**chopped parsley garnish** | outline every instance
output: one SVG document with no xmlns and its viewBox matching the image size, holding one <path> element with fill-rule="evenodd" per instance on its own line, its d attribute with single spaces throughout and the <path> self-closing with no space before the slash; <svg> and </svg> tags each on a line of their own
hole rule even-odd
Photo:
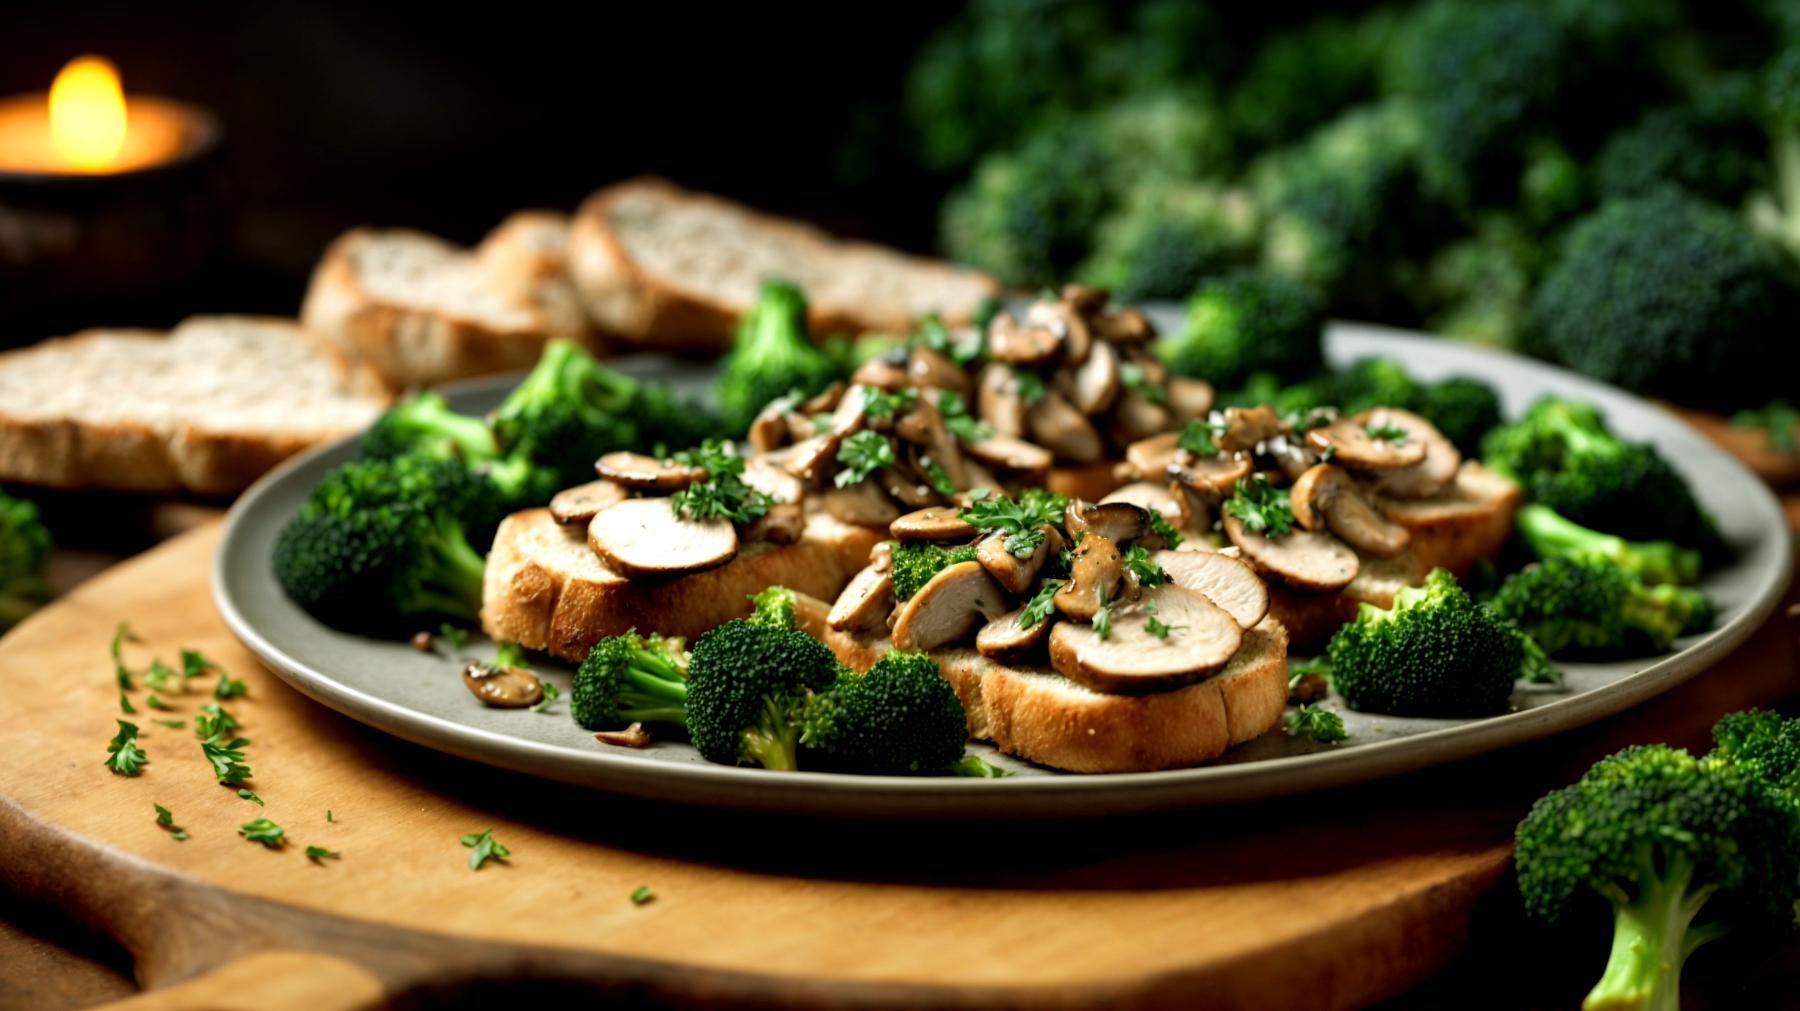
<svg viewBox="0 0 1800 1011">
<path fill-rule="evenodd" d="M 1121 362 L 1118 367 L 1119 378 L 1122 385 L 1137 392 L 1151 403 L 1167 403 L 1169 396 L 1168 391 L 1163 387 L 1150 382 L 1144 368 L 1139 364 L 1132 362 Z"/>
<path fill-rule="evenodd" d="M 647 885 L 641 885 L 631 892 L 629 896 L 630 901 L 635 905 L 641 906 L 653 900 L 655 896 Z"/>
<path fill-rule="evenodd" d="M 183 729 L 186 725 L 185 719 L 158 719 L 153 721 L 159 725 L 173 729 Z"/>
<path fill-rule="evenodd" d="M 772 501 L 769 496 L 749 486 L 742 478 L 745 465 L 743 458 L 727 452 L 725 443 L 708 439 L 701 446 L 674 454 L 673 458 L 680 463 L 705 469 L 709 478 L 671 495 L 673 514 L 699 521 L 720 517 L 737 523 L 748 523 L 767 513 Z"/>
<path fill-rule="evenodd" d="M 119 622 L 110 643 L 110 654 L 115 664 L 115 674 L 118 686 L 121 691 L 132 689 L 131 673 L 122 660 L 122 642 L 127 641 L 140 641 L 126 622 Z"/>
<path fill-rule="evenodd" d="M 250 743 L 247 739 L 237 738 L 221 743 L 215 738 L 210 738 L 201 743 L 203 754 L 212 766 L 215 777 L 220 784 L 234 786 L 251 777 L 252 771 L 243 761 L 244 755 L 240 748 Z"/>
<path fill-rule="evenodd" d="M 892 417 L 903 407 L 916 399 L 917 392 L 908 386 L 890 392 L 871 386 L 863 387 L 861 411 L 865 416 L 888 418 Z"/>
<path fill-rule="evenodd" d="M 538 713 L 544 713 L 551 704 L 560 698 L 560 691 L 555 684 L 545 681 L 541 683 L 543 695 L 541 700 L 529 707 L 530 711 Z"/>
<path fill-rule="evenodd" d="M 108 744 L 108 759 L 103 763 L 116 774 L 128 776 L 136 776 L 140 774 L 142 765 L 147 763 L 147 755 L 135 745 L 138 728 L 135 724 L 122 720 L 116 720 L 119 730 L 116 736 Z"/>
<path fill-rule="evenodd" d="M 1092 622 L 1094 630 L 1100 640 L 1105 641 L 1110 637 L 1113 601 L 1106 601 L 1103 596 L 1102 603 L 1093 618 Z"/>
<path fill-rule="evenodd" d="M 925 460 L 929 484 L 937 493 L 947 497 L 955 494 L 957 489 L 944 468 L 937 461 Z"/>
<path fill-rule="evenodd" d="M 126 714 L 136 714 L 137 710 L 133 706 L 123 690 L 119 696 L 119 702 L 121 711 Z"/>
<path fill-rule="evenodd" d="M 1338 449 L 1336 445 L 1328 445 L 1321 454 L 1321 461 L 1329 463 L 1333 461 L 1337 455 Z"/>
<path fill-rule="evenodd" d="M 524 648 L 517 642 L 503 640 L 497 643 L 495 657 L 489 666 L 496 667 L 530 667 Z"/>
<path fill-rule="evenodd" d="M 189 838 L 189 834 L 182 828 L 174 824 L 172 813 L 169 809 L 153 802 L 153 807 L 156 813 L 156 823 L 166 831 L 169 837 L 177 841 L 184 841 Z"/>
<path fill-rule="evenodd" d="M 326 813 L 325 820 L 328 822 L 333 822 L 334 819 L 332 811 L 329 808 Z"/>
<path fill-rule="evenodd" d="M 1158 510 L 1153 508 L 1148 509 L 1151 519 L 1150 528 L 1152 532 L 1163 539 L 1165 548 L 1171 550 L 1178 548 L 1185 539 L 1172 524 L 1168 522 Z"/>
<path fill-rule="evenodd" d="M 1217 437 L 1225 432 L 1228 427 L 1227 423 L 1221 421 L 1216 423 L 1203 418 L 1196 418 L 1187 422 L 1177 440 L 1177 447 L 1200 456 L 1216 456 L 1220 451 L 1216 441 Z"/>
<path fill-rule="evenodd" d="M 172 707 L 162 700 L 153 693 L 146 698 L 146 704 L 149 708 L 162 711 L 174 711 Z"/>
<path fill-rule="evenodd" d="M 949 766 L 948 775 L 971 778 L 1006 778 L 1016 775 L 1012 771 L 993 764 L 976 755 L 966 755 Z"/>
<path fill-rule="evenodd" d="M 214 698 L 220 700 L 225 700 L 235 697 L 247 695 L 247 686 L 243 680 L 231 678 L 221 670 L 219 682 L 215 686 L 212 693 Z"/>
<path fill-rule="evenodd" d="M 222 737 L 228 731 L 241 728 L 241 724 L 214 701 L 202 706 L 200 712 L 194 719 L 197 736 L 204 740 L 215 740 Z"/>
<path fill-rule="evenodd" d="M 183 649 L 181 655 L 183 681 L 201 676 L 210 670 L 222 671 L 218 664 L 211 661 L 198 651 Z"/>
<path fill-rule="evenodd" d="M 237 795 L 242 799 L 256 803 L 259 806 L 266 806 L 263 800 L 252 790 L 245 788 L 241 788 L 237 791 Z"/>
<path fill-rule="evenodd" d="M 1017 621 L 1022 628 L 1031 628 L 1048 617 L 1054 607 L 1053 599 L 1066 580 L 1046 580 L 1043 586 L 1021 611 Z"/>
<path fill-rule="evenodd" d="M 1272 486 L 1265 475 L 1257 474 L 1237 481 L 1233 494 L 1224 504 L 1225 513 L 1239 520 L 1246 530 L 1272 538 L 1290 534 L 1295 521 L 1289 501 L 1289 490 Z"/>
<path fill-rule="evenodd" d="M 1776 399 L 1761 408 L 1740 411 L 1732 415 L 1730 422 L 1733 426 L 1763 430 L 1765 434 L 1765 445 L 1770 452 L 1788 454 L 1800 453 L 1800 445 L 1796 441 L 1796 429 L 1800 427 L 1800 411 L 1785 399 Z"/>
<path fill-rule="evenodd" d="M 1018 558 L 1026 559 L 1031 557 L 1046 538 L 1041 528 L 1033 528 L 1008 535 L 1003 544 L 1004 549 Z"/>
<path fill-rule="evenodd" d="M 1404 444 L 1408 434 L 1406 429 L 1388 422 L 1378 424 L 1369 424 L 1365 426 L 1365 430 L 1370 437 L 1377 440 L 1387 441 L 1397 447 Z"/>
<path fill-rule="evenodd" d="M 179 681 L 181 677 L 180 673 L 168 667 L 158 658 L 154 658 L 143 676 L 147 686 L 155 690 L 167 690 L 172 681 L 176 686 L 176 690 L 182 690 L 183 684 Z"/>
<path fill-rule="evenodd" d="M 1342 719 L 1335 713 L 1314 705 L 1304 705 L 1287 717 L 1285 728 L 1289 736 L 1299 736 L 1304 734 L 1321 743 L 1334 743 L 1348 738 Z"/>
<path fill-rule="evenodd" d="M 877 469 L 894 466 L 897 462 L 891 443 L 886 436 L 872 430 L 864 429 L 851 435 L 841 442 L 836 459 L 845 466 L 834 478 L 835 486 L 842 488 L 861 482 Z"/>
<path fill-rule="evenodd" d="M 1034 371 L 1018 367 L 1012 369 L 1018 394 L 1023 402 L 1028 404 L 1037 402 L 1043 399 L 1048 391 L 1041 375 Z"/>
<path fill-rule="evenodd" d="M 958 518 L 978 528 L 984 536 L 999 533 L 1007 535 L 1006 550 L 1021 558 L 1029 558 L 1044 538 L 1040 525 L 1061 526 L 1068 503 L 1067 497 L 1038 488 L 1028 488 L 1021 492 L 1017 501 L 1001 495 L 987 496 L 958 511 Z"/>
<path fill-rule="evenodd" d="M 1161 640 L 1166 641 L 1171 633 L 1187 628 L 1189 626 L 1170 626 L 1160 621 L 1157 616 L 1157 601 L 1153 598 L 1146 602 L 1145 609 L 1147 614 L 1146 627 L 1147 631 Z"/>
<path fill-rule="evenodd" d="M 980 328 L 969 328 L 961 335 L 953 337 L 947 328 L 935 314 L 928 314 L 920 320 L 917 328 L 911 337 L 909 343 L 926 347 L 948 356 L 958 365 L 965 365 L 979 356 L 984 348 L 984 341 Z"/>
<path fill-rule="evenodd" d="M 939 390 L 937 406 L 946 428 L 953 436 L 966 442 L 974 442 L 991 437 L 994 433 L 992 428 L 972 417 L 965 402 L 956 392 L 949 390 Z"/>
<path fill-rule="evenodd" d="M 260 843 L 270 849 L 278 848 L 283 844 L 284 829 L 266 817 L 261 817 L 241 825 L 237 831 L 248 841 Z"/>
<path fill-rule="evenodd" d="M 1166 572 L 1158 565 L 1149 559 L 1149 552 L 1139 544 L 1133 543 L 1121 555 L 1121 566 L 1137 575 L 1139 584 L 1144 587 L 1154 587 L 1162 585 L 1168 578 Z"/>
<path fill-rule="evenodd" d="M 463 846 L 473 847 L 468 862 L 471 871 L 478 871 L 488 859 L 502 860 L 510 856 L 510 850 L 491 837 L 492 827 L 481 832 L 463 835 L 460 840 Z"/>
<path fill-rule="evenodd" d="M 304 852 L 307 859 L 316 863 L 321 863 L 326 859 L 341 859 L 341 853 L 329 850 L 323 847 L 308 845 Z"/>
</svg>

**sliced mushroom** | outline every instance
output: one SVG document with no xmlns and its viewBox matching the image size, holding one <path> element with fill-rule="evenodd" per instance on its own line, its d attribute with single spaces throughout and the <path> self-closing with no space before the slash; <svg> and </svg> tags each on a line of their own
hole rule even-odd
<svg viewBox="0 0 1800 1011">
<path fill-rule="evenodd" d="M 800 413 L 809 416 L 834 412 L 841 402 L 846 388 L 842 380 L 834 380 L 826 390 L 802 402 L 799 407 Z"/>
<path fill-rule="evenodd" d="M 771 505 L 766 512 L 749 523 L 737 525 L 739 541 L 746 542 L 764 540 L 783 545 L 792 544 L 798 541 L 804 532 L 805 518 L 803 506 L 798 502 L 778 502 Z"/>
<path fill-rule="evenodd" d="M 695 483 L 707 481 L 708 475 L 704 468 L 680 463 L 673 460 L 661 460 L 642 454 L 620 451 L 603 455 L 596 461 L 595 468 L 599 476 L 628 488 L 650 491 L 672 492 L 682 490 Z"/>
<path fill-rule="evenodd" d="M 1028 408 L 1026 415 L 1026 428 L 1034 442 L 1048 449 L 1057 457 L 1079 463 L 1090 463 L 1099 459 L 1104 451 L 1099 435 L 1088 418 L 1054 390 L 1047 390 L 1042 398 Z"/>
<path fill-rule="evenodd" d="M 1111 405 L 1120 387 L 1118 354 L 1104 341 L 1094 345 L 1086 361 L 1073 369 L 1071 387 L 1074 406 L 1085 414 L 1092 415 L 1100 414 Z"/>
<path fill-rule="evenodd" d="M 1199 538 L 1213 527 L 1213 507 L 1219 496 L 1199 491 L 1181 480 L 1171 480 L 1168 486 L 1169 494 L 1177 502 L 1178 519 L 1175 526 L 1190 535 L 1191 543 L 1197 545 L 1206 543 Z"/>
<path fill-rule="evenodd" d="M 1055 334 L 1060 341 L 1064 359 L 1071 365 L 1078 365 L 1086 361 L 1094 344 L 1086 319 L 1074 306 L 1063 302 L 1040 301 L 1033 304 L 1027 312 L 1026 326 L 1043 328 Z"/>
<path fill-rule="evenodd" d="M 731 522 L 717 518 L 698 521 L 674 515 L 670 499 L 665 496 L 622 500 L 598 512 L 588 526 L 588 545 L 614 571 L 626 576 L 671 577 L 713 568 L 730 561 L 738 551 L 738 536 Z"/>
<path fill-rule="evenodd" d="M 1048 327 L 1034 324 L 1022 325 L 1005 311 L 995 315 L 989 324 L 987 336 L 988 352 L 996 361 L 1019 365 L 1033 366 L 1048 361 L 1061 348 L 1061 335 Z"/>
<path fill-rule="evenodd" d="M 872 630 L 883 626 L 896 604 L 891 576 L 886 567 L 879 568 L 872 563 L 856 575 L 834 603 L 827 618 L 827 623 L 833 630 L 854 632 Z"/>
<path fill-rule="evenodd" d="M 1297 523 L 1308 530 L 1328 529 L 1352 547 L 1379 557 L 1393 557 L 1404 551 L 1410 543 L 1411 536 L 1407 528 L 1391 522 L 1368 503 L 1348 472 L 1331 464 L 1321 463 L 1307 470 L 1294 484 L 1290 492 L 1290 505 Z"/>
<path fill-rule="evenodd" d="M 1100 313 L 1093 318 L 1091 325 L 1095 336 L 1117 344 L 1141 344 L 1156 337 L 1156 330 L 1137 308 L 1128 306 L 1109 312 Z"/>
<path fill-rule="evenodd" d="M 941 504 L 941 499 L 930 485 L 924 483 L 916 476 L 894 467 L 881 467 L 870 478 L 901 507 L 914 510 Z"/>
<path fill-rule="evenodd" d="M 895 618 L 892 639 L 895 649 L 910 651 L 929 650 L 961 638 L 984 619 L 991 619 L 1005 613 L 1009 606 L 1007 595 L 979 562 L 970 561 L 950 565 L 938 573 L 901 606 Z"/>
<path fill-rule="evenodd" d="M 797 442 L 812 437 L 821 433 L 822 427 L 810 416 L 804 415 L 797 411 L 787 412 L 784 418 L 788 441 Z"/>
<path fill-rule="evenodd" d="M 1024 608 L 1020 607 L 988 622 L 978 632 L 975 640 L 976 648 L 982 655 L 997 662 L 1009 664 L 1019 662 L 1031 654 L 1044 642 L 1055 622 L 1047 615 L 1028 627 L 1020 623 Z"/>
<path fill-rule="evenodd" d="M 486 705 L 496 708 L 526 708 L 541 701 L 544 694 L 542 683 L 531 671 L 521 667 L 506 665 L 489 665 L 472 661 L 463 670 L 463 680 L 466 687 Z"/>
<path fill-rule="evenodd" d="M 1222 497 L 1232 494 L 1237 482 L 1251 474 L 1253 459 L 1249 454 L 1222 453 L 1209 456 L 1201 456 L 1189 453 L 1179 457 L 1166 470 L 1167 475 L 1203 494 Z"/>
<path fill-rule="evenodd" d="M 780 503 L 799 503 L 804 495 L 804 485 L 798 478 L 760 456 L 747 459 L 742 479 L 750 487 L 768 496 L 774 501 Z"/>
<path fill-rule="evenodd" d="M 997 434 L 966 445 L 965 449 L 968 456 L 989 465 L 1012 471 L 1039 474 L 1048 470 L 1054 461 L 1054 455 L 1045 448 L 1016 437 Z"/>
<path fill-rule="evenodd" d="M 956 439 L 950 435 L 944 424 L 941 412 L 927 397 L 920 397 L 895 424 L 895 434 L 903 439 L 923 448 L 929 459 L 943 469 L 945 475 L 956 488 L 966 487 L 962 451 Z"/>
<path fill-rule="evenodd" d="M 908 374 L 911 384 L 915 387 L 949 389 L 961 396 L 966 396 L 970 389 L 971 383 L 967 373 L 945 354 L 923 346 L 915 346 L 910 351 L 908 363 Z"/>
<path fill-rule="evenodd" d="M 1062 550 L 1063 540 L 1060 534 L 1053 526 L 1046 524 L 1036 528 L 1043 536 L 1042 541 L 1025 557 L 1021 558 L 1006 548 L 1007 534 L 996 532 L 986 537 L 977 545 L 977 559 L 1002 586 L 1011 593 L 1020 594 L 1029 589 L 1049 557 Z"/>
<path fill-rule="evenodd" d="M 1148 509 L 1130 502 L 1115 501 L 1099 505 L 1072 498 L 1065 510 L 1065 526 L 1072 536 L 1081 531 L 1105 537 L 1116 545 L 1122 545 L 1137 539 L 1149 531 L 1151 520 Z"/>
<path fill-rule="evenodd" d="M 549 502 L 549 510 L 556 523 L 563 525 L 587 524 L 602 509 L 627 497 L 629 493 L 621 486 L 609 480 L 597 480 L 560 491 Z"/>
<path fill-rule="evenodd" d="M 647 747 L 652 741 L 651 734 L 646 730 L 641 722 L 633 722 L 626 729 L 619 731 L 597 731 L 592 735 L 597 741 L 614 746 L 637 748 Z"/>
<path fill-rule="evenodd" d="M 1296 531 L 1274 538 L 1247 531 L 1237 517 L 1227 516 L 1224 520 L 1225 533 L 1241 553 L 1259 572 L 1277 577 L 1299 591 L 1316 592 L 1340 589 L 1354 579 L 1360 567 L 1358 557 L 1342 541 L 1325 532 Z"/>
<path fill-rule="evenodd" d="M 1078 282 L 1064 283 L 1058 293 L 1060 299 L 1085 316 L 1090 316 L 1101 311 L 1109 301 L 1110 295 L 1107 289 Z"/>
<path fill-rule="evenodd" d="M 1295 481 L 1310 468 L 1319 462 L 1318 455 L 1299 438 L 1283 433 L 1273 437 L 1264 444 L 1267 457 L 1272 460 L 1283 475 L 1283 480 L 1287 482 Z"/>
<path fill-rule="evenodd" d="M 1180 433 L 1169 432 L 1134 441 L 1125 448 L 1125 461 L 1139 479 L 1160 480 L 1166 475 L 1168 465 L 1177 459 Z"/>
<path fill-rule="evenodd" d="M 1070 579 L 1055 595 L 1053 602 L 1057 610 L 1069 617 L 1082 621 L 1091 621 L 1105 603 L 1116 599 L 1123 576 L 1119 549 L 1115 543 L 1100 535 L 1090 534 L 1082 538 L 1073 551 Z"/>
<path fill-rule="evenodd" d="M 1168 402 L 1175 424 L 1182 425 L 1193 419 L 1207 417 L 1215 401 L 1215 391 L 1211 384 L 1206 381 L 1183 376 L 1172 376 L 1167 381 Z"/>
<path fill-rule="evenodd" d="M 1241 559 L 1216 552 L 1159 551 L 1151 554 L 1151 560 L 1161 566 L 1172 582 L 1205 595 L 1211 601 L 1228 612 L 1245 629 L 1255 626 L 1266 616 L 1271 603 L 1267 586 L 1251 565 Z"/>
<path fill-rule="evenodd" d="M 1408 439 L 1397 442 L 1390 439 L 1377 439 L 1370 435 L 1364 423 L 1348 418 L 1339 418 L 1328 425 L 1311 429 L 1305 434 L 1308 444 L 1331 462 L 1352 470 L 1363 472 L 1395 469 L 1420 463 L 1425 457 L 1425 445 L 1420 441 Z"/>
<path fill-rule="evenodd" d="M 823 489 L 819 496 L 823 508 L 836 519 L 844 524 L 885 528 L 901 515 L 900 509 L 871 478 L 844 487 L 830 486 Z"/>
<path fill-rule="evenodd" d="M 966 498 L 970 493 L 980 489 L 990 493 L 1000 490 L 1001 484 L 998 479 L 986 466 L 969 456 L 964 457 L 964 471 L 969 490 L 953 497 L 959 505 L 966 506 L 976 499 Z"/>
<path fill-rule="evenodd" d="M 1111 416 L 1110 434 L 1115 445 L 1123 447 L 1132 443 L 1169 430 L 1171 426 L 1171 414 L 1167 408 L 1151 401 L 1138 389 L 1127 388 L 1117 397 Z"/>
<path fill-rule="evenodd" d="M 984 366 L 978 377 L 977 398 L 977 409 L 980 420 L 987 425 L 999 436 L 1016 438 L 1024 435 L 1026 406 L 1019 391 L 1017 379 L 1010 368 L 997 362 L 992 362 Z"/>
<path fill-rule="evenodd" d="M 827 434 L 819 434 L 775 451 L 763 455 L 762 459 L 806 483 L 816 481 L 827 464 L 834 460 L 840 442 Z"/>
<path fill-rule="evenodd" d="M 1105 639 L 1092 623 L 1061 622 L 1049 635 L 1049 650 L 1052 666 L 1066 677 L 1093 690 L 1113 694 L 1136 694 L 1169 690 L 1201 680 L 1227 664 L 1243 643 L 1243 629 L 1234 617 L 1201 594 L 1173 583 L 1146 590 L 1140 600 L 1115 605 Z M 1151 619 L 1166 630 L 1166 636 L 1151 632 Z M 1148 610 L 1153 600 L 1157 610 Z"/>
<path fill-rule="evenodd" d="M 1165 484 L 1149 480 L 1141 480 L 1125 484 L 1100 500 L 1100 505 L 1122 502 L 1136 505 L 1148 510 L 1154 510 L 1172 522 L 1181 515 L 1181 507 Z"/>
<path fill-rule="evenodd" d="M 1377 493 L 1397 498 L 1424 498 L 1435 494 L 1454 481 L 1462 461 L 1461 452 L 1426 419 L 1410 411 L 1384 407 L 1358 414 L 1354 420 L 1370 425 L 1391 425 L 1406 430 L 1408 443 L 1416 443 L 1424 448 L 1424 459 L 1412 466 L 1382 471 L 1374 476 L 1374 489 Z"/>
<path fill-rule="evenodd" d="M 1293 705 L 1306 705 L 1323 700 L 1329 696 L 1329 683 L 1323 674 L 1317 671 L 1308 671 L 1299 675 L 1298 679 L 1290 683 L 1288 702 Z"/>
<path fill-rule="evenodd" d="M 897 348 L 864 361 L 852 374 L 850 379 L 851 383 L 891 390 L 899 389 L 910 385 L 908 373 L 908 351 L 904 348 Z"/>
<path fill-rule="evenodd" d="M 974 537 L 979 531 L 975 526 L 960 518 L 956 507 L 934 506 L 918 510 L 899 517 L 890 524 L 890 534 L 898 540 L 967 540 Z"/>
<path fill-rule="evenodd" d="M 747 441 L 757 453 L 773 452 L 795 437 L 789 428 L 788 419 L 791 413 L 786 410 L 784 400 L 777 400 L 768 405 L 753 419 L 747 435 Z"/>
<path fill-rule="evenodd" d="M 1273 407 L 1265 404 L 1250 408 L 1232 407 L 1223 411 L 1226 429 L 1215 441 L 1223 452 L 1249 452 L 1255 450 L 1259 444 L 1282 433 L 1280 419 Z"/>
</svg>

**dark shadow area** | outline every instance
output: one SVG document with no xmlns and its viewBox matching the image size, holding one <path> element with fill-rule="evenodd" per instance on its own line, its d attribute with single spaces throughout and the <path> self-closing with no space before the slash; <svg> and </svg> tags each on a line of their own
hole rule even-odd
<svg viewBox="0 0 1800 1011">
<path fill-rule="evenodd" d="M 87 1007 L 129 996 L 137 990 L 132 974 L 132 959 L 119 945 L 106 935 L 78 926 L 60 912 L 20 898 L 0 886 L 0 1011 L 59 1011 Z"/>
</svg>

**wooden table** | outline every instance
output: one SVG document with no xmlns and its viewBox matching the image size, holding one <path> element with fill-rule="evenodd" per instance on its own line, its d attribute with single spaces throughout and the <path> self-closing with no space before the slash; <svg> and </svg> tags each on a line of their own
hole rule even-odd
<svg viewBox="0 0 1800 1011">
<path fill-rule="evenodd" d="M 1657 741 L 1703 749 L 1712 720 L 1731 709 L 1795 701 L 1800 675 L 1794 630 L 1779 616 L 1719 667 L 1634 711 L 1543 742 L 1379 783 L 1232 808 L 1093 822 L 878 825 L 690 810 L 583 791 L 467 763 L 392 740 L 309 702 L 258 666 L 221 625 L 206 595 L 207 564 L 218 529 L 208 525 L 105 572 L 9 634 L 1 651 L 8 761 L 0 765 L 0 876 L 28 901 L 64 911 L 128 951 L 147 993 L 130 1007 L 362 1008 L 384 1006 L 395 994 L 451 992 L 477 1005 L 497 982 L 530 979 L 533 996 L 588 995 L 702 1006 L 889 1007 L 1360 1007 L 1394 995 L 1447 966 L 1402 1006 L 1573 1006 L 1604 960 L 1605 934 L 1521 929 L 1507 878 L 1511 828 L 1535 798 L 1626 743 Z M 263 809 L 212 783 L 191 730 L 157 727 L 134 692 L 150 764 L 141 778 L 116 777 L 101 767 L 118 708 L 106 643 L 117 621 L 129 620 L 146 641 L 127 650 L 133 668 L 196 647 L 250 683 L 250 698 L 237 703 Z M 1718 975 L 1775 993 L 1800 993 L 1794 951 L 1761 952 L 1756 971 Z M 513 858 L 472 874 L 458 836 L 491 826 Z M 234 827 L 264 814 L 286 827 L 291 844 L 274 852 L 240 839 Z M 152 801 L 170 808 L 193 837 L 178 843 L 152 821 Z M 310 863 L 299 850 L 312 843 L 342 852 L 342 859 Z M 205 698 L 198 691 L 173 698 L 185 719 Z M 640 907 L 626 897 L 641 884 L 657 896 Z"/>
</svg>

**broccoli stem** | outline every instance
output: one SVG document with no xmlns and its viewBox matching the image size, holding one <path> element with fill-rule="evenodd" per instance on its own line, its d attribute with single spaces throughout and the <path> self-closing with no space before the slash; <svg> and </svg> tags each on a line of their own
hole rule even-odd
<svg viewBox="0 0 1800 1011">
<path fill-rule="evenodd" d="M 1595 556 L 1609 560 L 1634 573 L 1646 584 L 1690 583 L 1698 579 L 1702 554 L 1697 550 L 1682 548 L 1670 541 L 1632 542 L 1578 525 L 1545 505 L 1535 504 L 1521 508 L 1515 520 L 1516 529 L 1539 558 Z"/>
<path fill-rule="evenodd" d="M 1582 1002 L 1583 1011 L 1680 1011 L 1680 971 L 1687 957 L 1701 945 L 1722 935 L 1725 929 L 1713 924 L 1691 927 L 1692 920 L 1716 889 L 1712 885 L 1690 889 L 1695 867 L 1691 859 L 1678 852 L 1665 853 L 1665 864 L 1659 871 L 1649 845 L 1639 847 L 1638 897 L 1624 902 L 1622 894 L 1612 895 L 1615 908 L 1615 932 L 1608 962 L 1599 982 Z"/>
<path fill-rule="evenodd" d="M 1800 256 L 1800 134 L 1784 130 L 1775 140 L 1773 154 L 1780 197 L 1780 224 L 1781 238 L 1791 251 Z"/>
<path fill-rule="evenodd" d="M 666 655 L 647 650 L 637 650 L 625 672 L 618 696 L 617 718 L 627 722 L 665 722 L 685 725 L 687 714 L 686 703 L 688 688 L 679 671 Z"/>
<path fill-rule="evenodd" d="M 410 603 L 412 613 L 436 613 L 472 620 L 478 616 L 486 561 L 469 543 L 459 522 L 454 516 L 446 514 L 437 519 L 438 535 L 430 546 L 431 556 L 426 572 L 425 586 Z"/>
<path fill-rule="evenodd" d="M 763 696 L 764 708 L 762 718 L 757 724 L 744 731 L 744 754 L 767 769 L 778 771 L 797 771 L 797 761 L 799 732 L 795 721 L 790 718 L 789 707 L 775 697 Z"/>
</svg>

